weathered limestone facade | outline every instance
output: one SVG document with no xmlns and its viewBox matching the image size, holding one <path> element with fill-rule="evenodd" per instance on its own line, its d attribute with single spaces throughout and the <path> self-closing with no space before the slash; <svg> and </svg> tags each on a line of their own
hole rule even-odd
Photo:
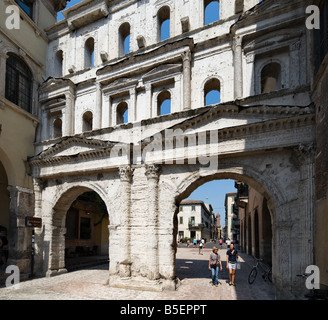
<svg viewBox="0 0 328 320">
<path fill-rule="evenodd" d="M 67 19 L 46 30 L 50 41 L 48 49 L 47 79 L 39 89 L 42 120 L 36 144 L 36 155 L 29 160 L 35 183 L 35 216 L 42 217 L 43 228 L 36 232 L 36 269 L 39 274 L 51 276 L 65 272 L 65 215 L 72 202 L 85 191 L 96 191 L 106 204 L 109 215 L 109 286 L 152 290 L 175 289 L 179 283 L 175 276 L 175 262 L 178 204 L 200 185 L 214 179 L 235 179 L 251 185 L 266 198 L 271 215 L 273 239 L 272 244 L 273 275 L 278 297 L 292 297 L 304 292 L 304 283 L 295 275 L 303 273 L 307 266 L 313 264 L 315 111 L 310 96 L 311 68 L 309 56 L 311 52 L 309 35 L 305 27 L 305 1 L 287 0 L 276 6 L 274 1 L 220 0 L 220 20 L 204 27 L 204 1 L 128 1 L 87 0 L 65 12 Z M 170 39 L 158 42 L 158 11 L 165 6 L 169 7 Z M 160 96 L 164 91 L 171 98 L 171 114 L 159 115 Z M 206 88 L 220 90 L 220 104 L 205 106 Z M 122 56 L 122 36 L 120 29 L 130 32 L 130 53 Z M 128 111 L 128 123 L 120 123 L 122 102 Z M 88 111 L 90 127 L 85 131 L 85 115 Z M 268 79 L 276 84 L 267 90 Z M 90 64 L 90 51 L 95 62 Z"/>
</svg>

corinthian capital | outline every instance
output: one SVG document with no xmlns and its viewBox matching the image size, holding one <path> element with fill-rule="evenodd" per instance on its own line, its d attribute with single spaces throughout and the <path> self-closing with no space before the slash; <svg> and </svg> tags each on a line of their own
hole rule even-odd
<svg viewBox="0 0 328 320">
<path fill-rule="evenodd" d="M 133 173 L 134 169 L 130 166 L 132 165 L 125 165 L 127 166 L 123 166 L 119 167 L 119 173 L 121 182 L 122 181 L 131 182 L 131 180 Z"/>
<path fill-rule="evenodd" d="M 148 165 L 146 165 L 146 170 L 145 174 L 146 174 L 148 180 L 151 179 L 158 179 L 161 172 L 161 168 L 160 165 L 152 164 Z"/>
<path fill-rule="evenodd" d="M 181 57 L 183 61 L 190 61 L 191 59 L 191 52 L 189 48 L 188 50 L 185 50 L 182 54 L 181 52 Z"/>
</svg>

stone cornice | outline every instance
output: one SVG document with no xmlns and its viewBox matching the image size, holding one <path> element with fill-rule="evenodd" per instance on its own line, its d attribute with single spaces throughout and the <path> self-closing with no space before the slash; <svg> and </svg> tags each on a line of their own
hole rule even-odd
<svg viewBox="0 0 328 320">
<path fill-rule="evenodd" d="M 314 126 L 315 122 L 315 113 L 313 107 L 300 108 L 300 107 L 277 107 L 260 106 L 243 108 L 243 110 L 236 106 L 230 105 L 224 106 L 220 105 L 184 121 L 167 129 L 175 130 L 180 129 L 184 132 L 189 129 L 192 129 L 213 120 L 218 119 L 223 116 L 232 115 L 245 114 L 257 116 L 262 115 L 271 115 L 275 116 L 274 118 L 249 124 L 217 129 L 218 138 L 219 140 L 230 139 L 249 136 L 250 135 L 289 129 L 312 125 Z M 150 141 L 148 137 L 140 142 L 143 148 L 153 141 Z M 208 138 L 215 128 L 207 131 L 206 130 Z M 160 132 L 165 142 L 165 129 Z M 188 136 L 187 132 L 183 137 L 187 140 Z"/>
<path fill-rule="evenodd" d="M 163 44 L 152 49 L 146 52 L 136 52 L 126 55 L 122 60 L 122 58 L 112 61 L 97 71 L 97 75 L 100 79 L 105 76 L 105 74 L 111 73 L 116 70 L 120 70 L 120 77 L 122 77 L 122 73 L 125 67 L 130 67 L 137 63 L 139 63 L 142 61 L 150 61 L 145 68 L 154 68 L 158 65 L 165 63 L 172 63 L 172 61 L 160 61 L 155 65 L 151 63 L 152 58 L 160 55 L 165 53 L 172 52 L 175 50 L 183 49 L 184 47 L 188 47 L 193 51 L 194 44 L 192 38 L 184 38 L 179 40 L 174 40 L 170 39 L 171 41 Z M 177 55 L 173 57 L 176 60 L 182 60 L 178 52 Z"/>
</svg>

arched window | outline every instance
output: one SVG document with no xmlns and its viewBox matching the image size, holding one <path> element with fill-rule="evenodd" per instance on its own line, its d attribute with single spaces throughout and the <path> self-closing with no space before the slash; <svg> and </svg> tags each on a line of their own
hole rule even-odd
<svg viewBox="0 0 328 320">
<path fill-rule="evenodd" d="M 118 104 L 117 109 L 117 124 L 129 123 L 128 122 L 128 106 L 126 102 L 122 102 Z"/>
<path fill-rule="evenodd" d="M 91 36 L 91 38 L 88 38 L 85 43 L 85 68 L 89 68 L 94 66 L 94 40 Z"/>
<path fill-rule="evenodd" d="M 129 53 L 130 51 L 130 24 L 126 22 L 121 25 L 119 29 L 119 55 L 121 56 Z"/>
<path fill-rule="evenodd" d="M 93 116 L 92 112 L 88 111 L 83 114 L 83 126 L 82 128 L 83 132 L 90 131 L 92 131 L 93 123 Z"/>
<path fill-rule="evenodd" d="M 213 79 L 208 80 L 205 85 L 204 88 L 205 106 L 221 103 L 221 85 L 219 80 L 215 78 L 211 78 Z"/>
<path fill-rule="evenodd" d="M 171 112 L 171 95 L 169 91 L 164 91 L 160 93 L 157 98 L 157 103 L 158 109 L 157 111 L 158 115 L 163 115 L 172 113 Z"/>
<path fill-rule="evenodd" d="M 158 41 L 162 41 L 167 39 L 170 38 L 170 9 L 168 6 L 164 6 L 159 10 L 157 14 L 158 28 Z"/>
<path fill-rule="evenodd" d="M 261 93 L 266 93 L 274 91 L 282 89 L 281 88 L 281 68 L 280 64 L 276 62 L 273 62 L 268 64 L 262 69 L 261 74 Z"/>
<path fill-rule="evenodd" d="M 55 76 L 58 77 L 62 77 L 63 75 L 63 52 L 64 51 L 60 50 L 56 52 L 55 59 Z"/>
<path fill-rule="evenodd" d="M 26 111 L 31 112 L 32 100 L 32 74 L 30 70 L 24 61 L 20 58 L 13 54 L 9 53 L 6 63 L 6 81 L 5 98 L 14 103 Z"/>
<path fill-rule="evenodd" d="M 204 0 L 204 24 L 207 25 L 216 21 L 220 20 L 220 5 L 219 1 Z"/>
<path fill-rule="evenodd" d="M 54 139 L 62 136 L 62 120 L 59 118 L 55 119 L 55 120 L 53 124 L 53 137 Z"/>
</svg>

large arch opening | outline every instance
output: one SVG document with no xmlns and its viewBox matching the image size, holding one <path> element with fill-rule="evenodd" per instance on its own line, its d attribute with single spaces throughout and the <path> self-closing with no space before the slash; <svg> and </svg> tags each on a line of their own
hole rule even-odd
<svg viewBox="0 0 328 320">
<path fill-rule="evenodd" d="M 66 269 L 68 271 L 79 269 L 93 265 L 108 264 L 109 248 L 109 236 L 108 232 L 109 218 L 106 204 L 102 197 L 95 191 L 86 187 L 74 187 L 63 194 L 57 202 L 54 209 L 52 241 L 49 265 L 49 270 L 55 270 L 54 274 L 58 271 Z"/>
<path fill-rule="evenodd" d="M 183 182 L 176 198 L 177 209 L 174 216 L 173 227 L 174 225 L 173 241 L 177 248 L 174 259 L 175 275 L 180 280 L 191 277 L 208 278 L 208 257 L 214 245 L 218 247 L 221 258 L 225 259 L 226 251 L 231 240 L 241 254 L 252 262 L 255 257 L 264 259 L 266 264 L 270 264 L 275 258 L 277 254 L 274 244 L 274 235 L 272 231 L 272 223 L 276 215 L 272 196 L 264 188 L 261 183 L 252 178 L 234 173 L 219 173 Z M 258 208 L 256 213 L 252 212 L 254 208 L 249 206 L 248 200 L 253 196 L 248 191 L 256 193 L 258 199 L 260 194 L 265 206 Z M 182 250 L 190 250 L 191 254 L 195 254 L 193 259 L 189 253 L 187 260 L 183 258 Z M 205 249 L 199 249 L 199 243 L 205 238 Z M 211 215 L 211 219 L 206 219 L 206 207 Z M 256 237 L 256 247 L 252 248 Z M 181 226 L 186 227 L 183 233 Z M 224 240 L 220 247 L 220 239 Z M 201 254 L 206 255 L 205 261 Z M 273 275 L 278 271 L 274 268 Z M 271 207 L 267 207 L 270 201 Z"/>
</svg>

